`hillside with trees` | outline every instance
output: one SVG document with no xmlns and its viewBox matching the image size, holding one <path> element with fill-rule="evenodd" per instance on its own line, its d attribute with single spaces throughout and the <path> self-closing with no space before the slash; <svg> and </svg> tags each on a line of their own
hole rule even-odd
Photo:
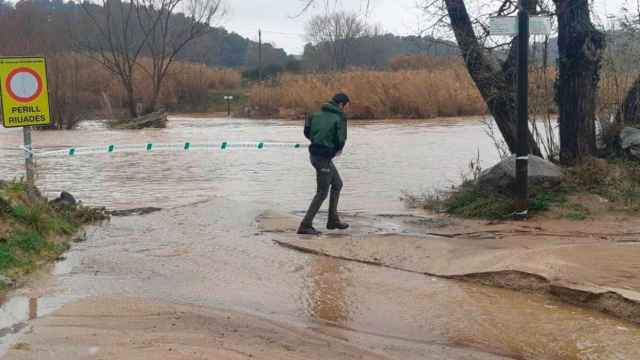
<svg viewBox="0 0 640 360">
<path fill-rule="evenodd" d="M 0 0 L 0 22 L 4 28 L 12 31 L 0 31 L 0 56 L 14 56 L 40 54 L 52 52 L 69 52 L 78 50 L 76 46 L 79 40 L 86 40 L 86 34 L 91 33 L 90 24 L 84 13 L 82 7 L 98 8 L 97 4 L 82 4 L 57 0 L 24 0 L 13 3 Z M 190 62 L 203 63 L 212 67 L 242 68 L 256 63 L 258 43 L 220 27 L 210 27 L 203 36 L 191 43 L 178 55 L 177 60 Z M 268 43 L 263 45 L 263 59 L 265 65 L 274 64 L 284 65 L 288 54 Z M 172 22 L 178 23 L 184 20 L 184 15 L 177 13 L 172 16 Z M 132 37 L 141 36 L 139 28 L 132 28 Z"/>
</svg>

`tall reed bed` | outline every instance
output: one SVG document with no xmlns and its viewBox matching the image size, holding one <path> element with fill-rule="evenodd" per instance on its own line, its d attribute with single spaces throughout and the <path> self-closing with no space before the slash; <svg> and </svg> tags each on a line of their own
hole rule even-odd
<svg viewBox="0 0 640 360">
<path fill-rule="evenodd" d="M 486 113 L 486 106 L 464 67 L 460 66 L 452 66 L 447 68 L 428 70 L 375 71 L 357 70 L 341 73 L 304 74 L 300 75 L 283 74 L 272 82 L 255 85 L 250 90 L 250 106 L 263 116 L 273 116 L 298 117 L 307 112 L 316 111 L 319 105 L 328 99 L 338 90 L 348 93 L 353 100 L 351 110 L 353 118 L 425 118 L 481 115 Z"/>
<path fill-rule="evenodd" d="M 337 73 L 283 74 L 271 81 L 252 85 L 249 94 L 249 104 L 254 116 L 301 118 L 305 113 L 315 111 L 337 91 L 346 91 L 352 99 L 351 117 L 371 119 L 398 118 L 421 118 L 479 116 L 487 114 L 486 106 L 461 59 L 451 58 L 447 61 L 428 57 L 407 55 L 396 58 L 391 63 L 389 71 L 354 70 Z M 554 66 L 545 67 L 532 66 L 530 70 L 530 112 L 537 117 L 541 115 L 555 115 L 558 109 L 554 97 L 557 72 Z M 611 106 L 619 103 L 635 76 L 607 71 L 603 71 L 600 85 L 599 106 L 600 111 L 611 110 Z"/>
</svg>

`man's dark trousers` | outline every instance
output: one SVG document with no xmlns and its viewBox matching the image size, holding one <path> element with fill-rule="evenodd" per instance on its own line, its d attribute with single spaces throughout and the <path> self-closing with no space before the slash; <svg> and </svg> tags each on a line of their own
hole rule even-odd
<svg viewBox="0 0 640 360">
<path fill-rule="evenodd" d="M 316 170 L 317 184 L 317 192 L 310 206 L 302 223 L 305 226 L 311 227 L 314 219 L 319 210 L 329 194 L 330 193 L 329 215 L 328 222 L 338 222 L 339 218 L 337 212 L 338 204 L 341 190 L 343 185 L 342 180 L 337 169 L 333 163 L 332 159 L 328 158 L 311 155 L 310 157 L 311 163 Z"/>
</svg>

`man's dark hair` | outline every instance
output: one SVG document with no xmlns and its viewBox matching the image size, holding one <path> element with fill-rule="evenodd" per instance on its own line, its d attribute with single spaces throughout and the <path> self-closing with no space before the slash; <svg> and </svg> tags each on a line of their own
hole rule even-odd
<svg viewBox="0 0 640 360">
<path fill-rule="evenodd" d="M 344 93 L 340 92 L 341 93 L 338 93 L 333 97 L 331 101 L 336 104 L 341 105 L 345 105 L 351 102 L 348 96 Z"/>
</svg>

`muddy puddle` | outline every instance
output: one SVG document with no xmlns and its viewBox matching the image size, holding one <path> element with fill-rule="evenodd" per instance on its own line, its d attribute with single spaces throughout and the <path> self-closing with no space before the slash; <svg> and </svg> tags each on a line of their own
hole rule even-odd
<svg viewBox="0 0 640 360">
<path fill-rule="evenodd" d="M 66 304 L 72 302 L 74 299 L 62 296 L 29 297 L 23 296 L 14 296 L 4 302 L 0 309 L 0 354 L 5 354 L 11 346 L 15 345 L 23 335 L 31 329 L 29 322 L 36 319 L 53 313 L 61 308 Z"/>
</svg>

